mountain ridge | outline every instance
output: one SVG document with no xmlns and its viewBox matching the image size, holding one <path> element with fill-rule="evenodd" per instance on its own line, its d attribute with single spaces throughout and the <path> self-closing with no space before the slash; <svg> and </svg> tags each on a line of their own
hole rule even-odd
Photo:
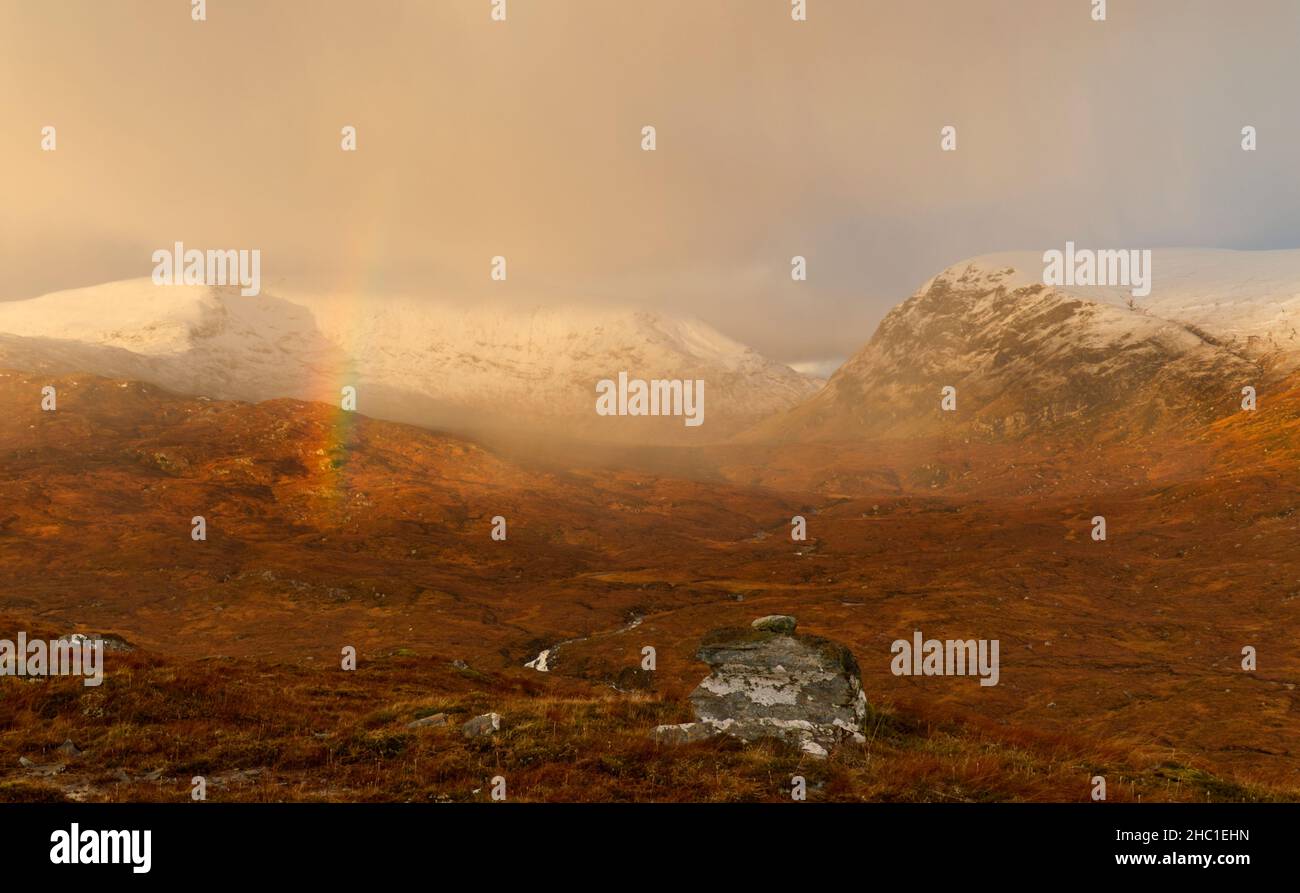
<svg viewBox="0 0 1300 893">
<path fill-rule="evenodd" d="M 890 438 L 939 434 L 984 437 L 1010 437 L 1065 426 L 1083 427 L 1117 436 L 1202 424 L 1238 409 L 1243 386 L 1263 389 L 1300 367 L 1300 251 L 1242 252 L 1174 250 L 1154 252 L 1153 290 L 1147 298 L 1134 298 L 1125 287 L 1043 285 L 1041 254 L 1018 252 L 981 256 L 949 266 L 888 313 L 866 345 L 846 361 L 822 389 L 800 405 L 758 425 L 744 436 L 748 440 Z M 956 388 L 956 411 L 943 412 L 940 400 L 944 387 Z"/>
<path fill-rule="evenodd" d="M 407 297 L 376 301 L 360 297 L 281 295 L 240 296 L 237 289 L 205 286 L 158 287 L 143 278 L 54 293 L 25 301 L 0 303 L 0 365 L 55 373 L 90 372 L 110 377 L 138 379 L 181 393 L 254 402 L 283 396 L 337 403 L 343 385 L 357 387 L 358 408 L 378 417 L 433 427 L 473 429 L 481 426 L 550 429 L 595 440 L 680 440 L 689 436 L 677 418 L 600 418 L 595 413 L 596 383 L 626 370 L 632 378 L 705 379 L 709 391 L 706 424 L 696 439 L 716 438 L 796 403 L 821 383 L 763 356 L 700 321 L 629 309 L 571 307 L 523 310 L 483 304 L 466 309 Z"/>
</svg>

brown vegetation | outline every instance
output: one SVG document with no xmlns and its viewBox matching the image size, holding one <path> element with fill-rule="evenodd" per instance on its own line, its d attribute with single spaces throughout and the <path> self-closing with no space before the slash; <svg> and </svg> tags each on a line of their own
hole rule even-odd
<svg viewBox="0 0 1300 893">
<path fill-rule="evenodd" d="M 58 380 L 59 412 L 39 412 L 40 379 L 9 372 L 0 377 L 0 637 L 111 631 L 140 648 L 110 655 L 102 688 L 71 679 L 0 679 L 0 799 L 187 799 L 192 775 L 209 778 L 209 800 L 457 800 L 483 799 L 490 778 L 505 775 L 512 800 L 787 800 L 791 774 L 807 776 L 812 800 L 1086 800 L 1092 774 L 1107 776 L 1110 800 L 1300 799 L 1297 529 L 1294 390 L 1158 452 L 1139 442 L 1092 449 L 1054 444 L 821 445 L 769 454 L 757 446 L 708 449 L 680 459 L 682 472 L 549 468 L 509 459 L 462 440 L 287 400 L 254 405 L 182 399 L 142 385 L 81 376 Z M 651 726 L 690 718 L 684 697 L 706 671 L 693 653 L 708 631 L 772 613 L 797 614 L 801 629 L 848 644 L 857 657 L 874 714 L 867 746 L 844 745 L 823 763 L 782 745 L 713 741 L 671 748 L 648 740 Z M 898 678 L 889 673 L 890 642 L 917 629 L 937 638 L 1000 638 L 1001 684 L 982 689 L 973 678 Z M 491 710 L 505 719 L 495 739 L 464 740 L 459 722 Z M 435 711 L 449 714 L 449 727 L 411 729 L 406 723 Z M 521 664 L 560 641 L 545 675 Z M 790 542 L 791 515 L 808 517 L 809 541 Z M 1108 541 L 1088 537 L 1092 515 L 1108 517 Z M 359 649 L 357 671 L 338 669 L 343 645 Z M 657 648 L 657 672 L 639 671 L 641 647 Z M 191 516 L 207 517 L 208 541 L 190 540 Z M 1241 647 L 1258 649 L 1259 671 L 1241 671 Z M 489 538 L 494 515 L 508 518 L 508 541 Z M 68 738 L 84 753 L 70 758 L 54 750 Z"/>
</svg>

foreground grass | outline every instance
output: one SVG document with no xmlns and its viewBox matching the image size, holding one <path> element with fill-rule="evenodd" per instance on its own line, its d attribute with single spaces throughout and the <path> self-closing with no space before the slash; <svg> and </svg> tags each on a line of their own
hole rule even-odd
<svg viewBox="0 0 1300 893">
<path fill-rule="evenodd" d="M 1300 800 L 1300 792 L 1237 783 L 1126 742 L 1084 742 L 970 720 L 937 725 L 883 708 L 870 716 L 866 745 L 841 745 L 828 760 L 816 760 L 775 741 L 746 746 L 723 738 L 680 747 L 656 744 L 646 735 L 654 725 L 690 720 L 687 705 L 651 694 L 627 694 L 544 677 L 492 674 L 397 654 L 369 662 L 353 673 L 230 660 L 170 662 L 135 653 L 115 659 L 116 670 L 96 689 L 72 679 L 0 679 L 0 801 L 187 801 L 194 776 L 205 777 L 209 801 L 340 801 L 463 802 L 489 800 L 493 777 L 504 776 L 510 801 L 789 801 L 792 775 L 805 777 L 809 801 L 899 801 L 954 802 L 1089 800 L 1093 775 L 1106 776 L 1109 801 Z M 503 715 L 502 730 L 490 738 L 466 740 L 460 724 L 487 711 Z M 407 723 L 435 713 L 447 714 L 448 725 L 412 728 Z M 67 739 L 83 753 L 74 757 L 57 749 Z"/>
</svg>

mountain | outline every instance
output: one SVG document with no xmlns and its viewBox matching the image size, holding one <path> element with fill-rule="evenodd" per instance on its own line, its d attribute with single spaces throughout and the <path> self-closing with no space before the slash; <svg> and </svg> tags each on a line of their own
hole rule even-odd
<svg viewBox="0 0 1300 893">
<path fill-rule="evenodd" d="M 338 403 L 343 385 L 357 388 L 357 409 L 372 416 L 438 428 L 540 430 L 593 440 L 661 441 L 714 439 L 794 405 L 822 383 L 766 358 L 698 321 L 623 309 L 559 308 L 524 310 L 480 304 L 456 307 L 426 300 L 271 295 L 242 297 L 235 288 L 196 286 L 159 287 L 144 279 L 123 281 L 0 304 L 0 366 L 55 374 L 82 372 L 149 382 L 180 393 L 252 401 L 288 397 Z M 687 428 L 682 418 L 601 417 L 596 414 L 597 383 L 622 372 L 632 379 L 702 379 L 705 383 L 704 425 Z"/>
<path fill-rule="evenodd" d="M 871 340 L 833 375 L 825 388 L 794 409 L 756 427 L 749 437 L 789 440 L 835 440 L 957 434 L 967 437 L 1015 437 L 1031 431 L 1072 429 L 1089 435 L 1122 436 L 1202 424 L 1240 409 L 1242 387 L 1255 386 L 1260 394 L 1300 367 L 1300 251 L 1247 252 L 1157 249 L 1152 258 L 1152 290 L 1146 297 L 1133 297 L 1131 288 L 1043 285 L 1044 256 L 1034 253 L 997 254 L 968 260 L 945 269 L 884 318 Z M 956 388 L 957 411 L 942 411 L 941 392 L 947 386 Z"/>
</svg>

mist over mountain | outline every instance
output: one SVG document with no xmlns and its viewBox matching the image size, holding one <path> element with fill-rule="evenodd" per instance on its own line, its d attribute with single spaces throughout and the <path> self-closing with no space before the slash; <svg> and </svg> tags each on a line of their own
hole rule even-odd
<svg viewBox="0 0 1300 893">
<path fill-rule="evenodd" d="M 420 300 L 272 294 L 244 297 L 234 288 L 199 286 L 159 287 L 147 279 L 115 282 L 0 305 L 0 365 L 56 373 L 86 372 L 145 381 L 184 394 L 255 401 L 289 396 L 338 404 L 343 386 L 356 387 L 358 412 L 434 428 L 539 432 L 594 440 L 679 441 L 716 439 L 797 403 L 822 383 L 768 359 L 697 320 L 634 310 L 578 308 L 517 309 L 483 304 L 466 307 Z M 618 378 L 620 371 L 635 379 L 704 380 L 704 425 L 687 429 L 680 417 L 601 418 L 595 411 L 598 381 Z"/>
</svg>

